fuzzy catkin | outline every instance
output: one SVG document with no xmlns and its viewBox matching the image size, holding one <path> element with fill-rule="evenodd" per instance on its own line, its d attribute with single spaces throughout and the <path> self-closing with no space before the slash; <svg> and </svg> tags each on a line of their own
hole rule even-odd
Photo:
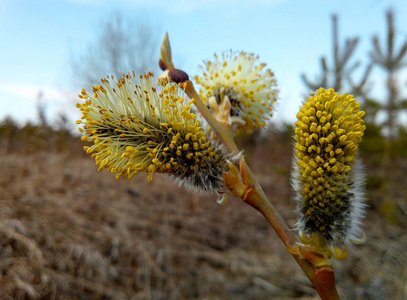
<svg viewBox="0 0 407 300">
<path fill-rule="evenodd" d="M 154 87 L 153 82 L 154 78 L 152 73 L 144 74 L 137 83 L 135 73 L 119 78 L 116 83 L 111 76 L 102 80 L 102 84 L 91 87 L 94 93 L 88 94 L 84 88 L 79 96 L 85 102 L 76 104 L 82 112 L 82 118 L 76 123 L 84 125 L 78 129 L 85 134 L 81 140 L 93 142 L 90 146 L 85 146 L 85 151 L 93 156 L 100 170 L 106 169 L 115 174 L 117 179 L 122 176 L 130 178 L 141 172 L 146 172 L 149 181 L 153 180 L 153 173 L 164 173 L 172 176 L 189 187 L 203 191 L 214 191 L 223 189 L 223 173 L 227 167 L 226 161 L 228 155 L 211 136 L 206 136 L 195 114 L 190 111 L 190 107 L 194 100 L 184 106 L 184 98 L 176 84 L 169 84 L 160 80 L 158 87 Z"/>
<path fill-rule="evenodd" d="M 346 94 L 339 94 L 332 89 L 327 90 L 320 88 L 316 93 L 307 99 L 297 115 L 295 134 L 295 158 L 293 164 L 293 171 L 292 180 L 300 216 L 297 226 L 303 233 L 323 236 L 328 243 L 334 245 L 342 245 L 347 242 L 358 238 L 361 232 L 360 225 L 363 214 L 363 181 L 364 177 L 362 168 L 357 156 L 357 150 L 361 141 L 365 127 L 363 119 L 364 113 L 352 95 Z"/>
<path fill-rule="evenodd" d="M 206 101 L 212 97 L 214 97 L 220 106 L 221 98 L 220 94 L 222 93 L 227 97 L 231 104 L 231 116 L 238 131 L 244 131 L 251 133 L 253 129 L 265 126 L 267 120 L 269 120 L 273 112 L 273 106 L 276 101 L 278 95 L 277 84 L 274 74 L 270 69 L 265 69 L 266 63 L 257 64 L 259 57 L 251 53 L 229 51 L 231 52 L 224 52 L 221 59 L 216 54 L 213 61 L 205 61 L 205 66 L 201 67 L 202 71 L 200 75 L 195 76 L 196 83 L 201 86 L 199 93 L 201 98 Z"/>
</svg>

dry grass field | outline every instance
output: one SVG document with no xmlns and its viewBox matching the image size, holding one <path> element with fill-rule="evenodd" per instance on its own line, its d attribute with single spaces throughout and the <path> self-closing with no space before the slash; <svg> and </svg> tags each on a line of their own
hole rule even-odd
<svg viewBox="0 0 407 300">
<path fill-rule="evenodd" d="M 198 196 L 183 190 L 166 177 L 156 175 L 152 183 L 148 183 L 144 175 L 138 175 L 130 181 L 126 179 L 116 181 L 113 175 L 105 171 L 99 172 L 92 159 L 84 154 L 79 145 L 64 151 L 24 151 L 24 145 L 17 151 L 7 151 L 3 142 L 0 157 L 0 299 L 319 299 L 300 269 L 266 221 L 259 213 L 236 198 L 232 198 L 226 206 L 219 206 L 213 196 Z M 401 161 L 395 170 L 400 178 L 398 186 L 402 195 L 397 222 L 389 222 L 374 203 L 370 206 L 365 223 L 367 243 L 349 249 L 348 258 L 334 263 L 339 293 L 346 299 L 407 299 L 407 247 L 406 186 L 402 183 L 407 170 L 407 161 Z M 292 226 L 295 222 L 294 204 L 289 179 L 291 143 L 275 137 L 247 151 L 250 156 L 249 162 L 263 187 L 283 217 Z M 381 195 L 373 195 L 376 202 L 380 200 Z"/>
</svg>

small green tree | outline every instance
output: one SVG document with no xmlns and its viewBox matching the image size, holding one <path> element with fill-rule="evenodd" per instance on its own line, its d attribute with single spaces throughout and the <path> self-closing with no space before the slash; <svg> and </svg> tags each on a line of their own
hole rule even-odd
<svg viewBox="0 0 407 300">
<path fill-rule="evenodd" d="M 378 34 L 372 37 L 373 50 L 369 53 L 373 64 L 381 68 L 386 73 L 386 95 L 385 102 L 380 104 L 377 100 L 375 104 L 378 110 L 386 112 L 386 120 L 382 126 L 387 129 L 387 135 L 390 141 L 393 140 L 396 135 L 398 117 L 402 110 L 407 108 L 407 99 L 402 96 L 398 78 L 401 70 L 406 66 L 407 42 L 407 38 L 398 50 L 396 48 L 396 30 L 394 24 L 394 14 L 392 10 L 388 10 L 386 14 L 387 26 L 387 35 L 385 41 L 381 44 Z"/>
<path fill-rule="evenodd" d="M 304 74 L 301 75 L 302 80 L 307 87 L 312 90 L 316 90 L 321 87 L 325 88 L 332 87 L 337 91 L 342 91 L 344 88 L 346 78 L 360 65 L 360 62 L 351 63 L 351 59 L 359 42 L 359 37 L 347 38 L 345 40 L 345 46 L 342 48 L 339 42 L 338 23 L 338 18 L 336 14 L 332 15 L 333 53 L 333 65 L 329 67 L 326 56 L 322 56 L 320 60 L 322 74 L 318 76 L 315 82 L 313 82 Z M 368 77 L 370 70 L 367 75 Z"/>
</svg>

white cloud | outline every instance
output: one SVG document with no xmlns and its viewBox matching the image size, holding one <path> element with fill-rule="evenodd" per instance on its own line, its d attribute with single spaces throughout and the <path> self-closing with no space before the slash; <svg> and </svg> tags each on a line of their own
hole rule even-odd
<svg viewBox="0 0 407 300">
<path fill-rule="evenodd" d="M 2 95 L 2 102 L 3 108 L 0 112 L 0 120 L 6 116 L 11 116 L 20 123 L 23 124 L 28 120 L 36 122 L 38 119 L 38 98 L 40 93 L 42 93 L 41 102 L 45 107 L 46 116 L 49 121 L 53 122 L 62 111 L 70 117 L 72 124 L 75 118 L 79 118 L 80 113 L 75 104 L 77 97 L 77 92 L 70 90 L 65 90 L 49 87 L 45 87 L 29 84 L 11 84 L 9 85 L 0 85 L 0 92 Z"/>
<path fill-rule="evenodd" d="M 42 87 L 34 85 L 15 84 L 13 85 L 0 85 L 0 91 L 8 93 L 17 96 L 23 97 L 29 100 L 36 100 L 41 92 L 44 99 L 48 100 L 57 101 L 61 101 L 63 94 L 58 90 L 53 88 L 47 87 Z"/>
</svg>

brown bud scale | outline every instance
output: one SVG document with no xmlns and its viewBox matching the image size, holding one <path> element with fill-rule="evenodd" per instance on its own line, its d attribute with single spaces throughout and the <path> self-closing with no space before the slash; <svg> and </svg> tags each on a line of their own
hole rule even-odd
<svg viewBox="0 0 407 300">
<path fill-rule="evenodd" d="M 176 83 L 181 83 L 186 81 L 189 80 L 189 77 L 187 73 L 181 70 L 177 69 L 174 68 L 174 69 L 169 70 L 169 72 L 168 74 L 172 81 Z"/>
<path fill-rule="evenodd" d="M 162 71 L 163 71 L 167 70 L 167 66 L 161 58 L 159 60 L 159 66 Z"/>
</svg>

